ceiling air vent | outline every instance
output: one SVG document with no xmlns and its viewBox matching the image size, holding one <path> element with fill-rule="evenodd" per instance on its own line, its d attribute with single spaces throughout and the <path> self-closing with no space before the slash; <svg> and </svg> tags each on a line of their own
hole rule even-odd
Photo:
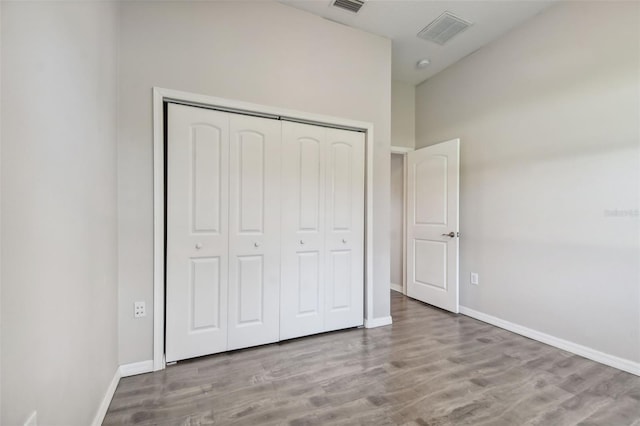
<svg viewBox="0 0 640 426">
<path fill-rule="evenodd" d="M 445 12 L 433 21 L 417 34 L 418 37 L 438 44 L 443 45 L 453 37 L 467 29 L 472 23 L 464 20 L 456 16 L 449 12 Z"/>
<path fill-rule="evenodd" d="M 334 6 L 357 14 L 364 4 L 364 0 L 334 0 L 332 4 Z"/>
</svg>

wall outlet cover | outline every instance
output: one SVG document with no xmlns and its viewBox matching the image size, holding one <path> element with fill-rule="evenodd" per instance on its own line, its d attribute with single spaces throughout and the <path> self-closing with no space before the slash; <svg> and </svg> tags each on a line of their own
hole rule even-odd
<svg viewBox="0 0 640 426">
<path fill-rule="evenodd" d="M 145 302 L 135 302 L 134 305 L 134 318 L 138 318 L 146 316 L 146 309 Z"/>
</svg>

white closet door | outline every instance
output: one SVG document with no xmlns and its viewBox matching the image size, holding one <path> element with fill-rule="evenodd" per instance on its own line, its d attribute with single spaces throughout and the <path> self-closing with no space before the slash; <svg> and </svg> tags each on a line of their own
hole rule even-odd
<svg viewBox="0 0 640 426">
<path fill-rule="evenodd" d="M 261 118 L 230 114 L 229 205 L 229 262 L 228 349 L 230 350 L 278 341 L 279 335 L 280 240 L 280 168 L 281 126 L 279 121 Z"/>
<path fill-rule="evenodd" d="M 283 122 L 282 169 L 282 261 L 280 339 L 288 339 L 324 331 L 324 281 L 325 277 L 324 260 L 325 255 L 324 244 L 325 175 L 324 170 L 326 129 L 321 127 L 288 122 Z"/>
<path fill-rule="evenodd" d="M 363 325 L 364 263 L 364 149 L 365 145 L 364 134 L 359 132 L 333 129 L 328 129 L 326 143 L 327 150 L 326 161 L 325 258 L 325 331 Z"/>
<path fill-rule="evenodd" d="M 227 327 L 228 219 L 227 213 L 228 197 L 228 144 L 229 114 L 199 108 L 170 104 L 168 108 L 167 179 L 167 242 L 166 277 L 167 281 L 166 342 L 166 358 L 169 362 L 227 350 Z"/>
</svg>

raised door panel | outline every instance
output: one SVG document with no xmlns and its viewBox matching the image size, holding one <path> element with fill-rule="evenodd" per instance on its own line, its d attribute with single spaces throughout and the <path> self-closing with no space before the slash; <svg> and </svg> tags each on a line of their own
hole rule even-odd
<svg viewBox="0 0 640 426">
<path fill-rule="evenodd" d="M 189 294 L 189 309 L 191 316 L 190 332 L 219 329 L 221 324 L 220 317 L 220 257 L 213 257 L 209 258 L 190 259 Z"/>
<path fill-rule="evenodd" d="M 351 232 L 353 215 L 352 209 L 353 207 L 351 200 L 356 189 L 352 183 L 355 165 L 354 162 L 354 152 L 355 148 L 351 143 L 343 142 L 339 140 L 331 143 L 329 147 L 330 151 L 327 176 L 329 180 L 328 185 L 330 198 L 328 205 L 330 216 L 330 232 Z"/>
<path fill-rule="evenodd" d="M 235 133 L 232 127 L 232 136 L 233 140 L 232 155 L 234 159 L 232 172 L 235 178 L 236 190 L 233 194 L 237 196 L 237 200 L 231 200 L 237 202 L 238 226 L 237 232 L 242 235 L 264 235 L 265 205 L 265 185 L 269 183 L 265 181 L 265 159 L 268 140 L 266 135 L 261 132 L 253 130 L 241 130 Z M 252 121 L 256 119 L 242 117 L 243 121 Z"/>
<path fill-rule="evenodd" d="M 324 258 L 324 235 L 325 177 L 324 170 L 326 129 L 320 127 L 288 122 L 283 122 L 282 173 L 282 274 L 280 293 L 281 304 L 280 339 L 287 339 L 317 333 L 324 331 Z"/>
<path fill-rule="evenodd" d="M 412 194 L 415 199 L 414 206 L 414 225 L 447 225 L 447 209 L 448 181 L 447 177 L 448 165 L 447 156 L 435 155 L 415 163 L 412 175 L 413 185 L 416 191 Z"/>
<path fill-rule="evenodd" d="M 167 160 L 167 224 L 166 297 L 167 301 L 166 320 L 166 361 L 174 361 L 227 350 L 227 276 L 228 272 L 227 241 L 227 215 L 225 207 L 228 203 L 227 176 L 229 114 L 181 105 L 169 104 L 168 109 Z"/>
<path fill-rule="evenodd" d="M 363 325 L 364 293 L 364 170 L 365 144 L 364 134 L 360 132 L 334 129 L 328 129 L 327 134 L 326 192 L 325 275 L 325 330 L 331 330 Z"/>
<path fill-rule="evenodd" d="M 323 189 L 322 174 L 320 167 L 322 150 L 323 147 L 321 141 L 312 137 L 300 137 L 297 142 L 297 146 L 293 149 L 297 150 L 297 155 L 292 160 L 297 162 L 292 167 L 296 169 L 295 178 L 298 185 L 298 202 L 297 206 L 298 214 L 297 233 L 304 234 L 319 233 L 321 216 L 320 212 L 321 200 L 321 194 Z"/>
<path fill-rule="evenodd" d="M 232 114 L 230 124 L 229 213 L 229 329 L 228 342 L 229 350 L 273 342 L 279 340 L 280 233 L 280 204 L 274 200 L 280 200 L 281 134 L 280 122 L 276 120 Z"/>
<path fill-rule="evenodd" d="M 331 312 L 345 311 L 351 309 L 352 305 L 350 290 L 353 284 L 351 270 L 353 266 L 351 256 L 353 251 L 348 249 L 346 250 L 335 250 L 331 251 L 328 266 L 329 276 L 328 283 L 330 286 L 327 299 L 327 309 Z"/>
<path fill-rule="evenodd" d="M 298 251 L 297 256 L 298 260 L 297 265 L 297 277 L 296 283 L 297 299 L 295 316 L 298 318 L 309 316 L 316 316 L 321 315 L 322 306 L 319 304 L 321 290 L 320 273 L 321 269 L 320 260 L 320 253 L 317 251 Z"/>
<path fill-rule="evenodd" d="M 238 283 L 237 296 L 237 326 L 244 327 L 263 324 L 265 320 L 264 315 L 264 289 L 265 285 L 264 278 L 264 258 L 260 255 L 255 256 L 241 256 L 237 258 Z"/>
<path fill-rule="evenodd" d="M 413 246 L 413 269 L 412 274 L 416 286 L 427 286 L 434 290 L 447 291 L 447 272 L 446 268 L 447 260 L 447 241 L 435 240 L 414 239 Z"/>
</svg>

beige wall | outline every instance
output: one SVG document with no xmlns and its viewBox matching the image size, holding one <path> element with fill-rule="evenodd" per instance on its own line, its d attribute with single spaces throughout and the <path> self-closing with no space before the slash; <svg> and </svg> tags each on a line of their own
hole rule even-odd
<svg viewBox="0 0 640 426">
<path fill-rule="evenodd" d="M 415 148 L 415 98 L 416 90 L 415 86 L 402 82 L 393 80 L 391 88 L 391 145 L 411 148 Z"/>
<path fill-rule="evenodd" d="M 21 425 L 35 409 L 41 425 L 90 425 L 117 369 L 116 142 L 116 42 L 117 12 L 115 3 L 31 2 L 2 2 L 2 39 L 1 102 L 2 116 L 1 203 L 2 361 L 2 425 Z"/>
<path fill-rule="evenodd" d="M 0 422 L 2 419 L 2 412 L 3 414 L 2 405 L 2 327 L 2 296 L 1 298 L 2 290 L 2 261 L 1 257 L 2 249 L 2 201 L 1 190 L 0 193 Z M 0 188 L 2 188 L 2 159 L 1 155 L 2 147 L 2 114 L 1 110 L 2 104 L 1 100 L 2 88 L 2 23 L 2 7 L 0 3 Z"/>
<path fill-rule="evenodd" d="M 417 147 L 422 147 L 447 139 L 461 137 L 461 303 L 466 307 L 628 360 L 640 362 L 640 219 L 637 215 L 640 192 L 640 82 L 640 4 L 636 2 L 571 2 L 556 5 L 509 34 L 420 85 L 417 90 Z M 611 217 L 610 210 L 635 210 L 635 216 Z M 469 272 L 479 272 L 480 286 L 469 286 Z"/>
<path fill-rule="evenodd" d="M 388 40 L 343 26 L 274 2 L 126 2 L 121 4 L 119 67 L 119 137 L 118 156 L 119 178 L 119 301 L 120 363 L 129 363 L 152 359 L 153 241 L 151 88 L 155 86 L 370 122 L 374 123 L 374 266 L 374 317 L 389 316 L 389 160 L 391 84 L 391 44 Z M 145 319 L 133 319 L 133 303 L 138 300 L 147 301 L 148 313 Z"/>
<path fill-rule="evenodd" d="M 1 259 L 2 245 L 2 232 L 1 228 L 2 218 L 2 197 L 0 191 L 0 422 L 2 419 L 2 327 L 2 296 L 1 298 L 2 290 L 2 269 L 1 267 L 2 263 Z M 0 99 L 1 99 L 2 87 L 2 33 L 1 29 L 2 15 L 2 7 L 0 3 Z M 2 159 L 1 155 L 2 145 L 2 124 L 1 100 L 0 101 L 0 189 L 2 186 Z"/>
</svg>

